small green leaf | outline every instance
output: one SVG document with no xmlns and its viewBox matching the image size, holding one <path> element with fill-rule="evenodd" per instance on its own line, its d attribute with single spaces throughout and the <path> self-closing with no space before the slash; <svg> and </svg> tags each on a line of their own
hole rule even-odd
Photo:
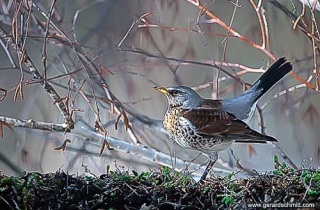
<svg viewBox="0 0 320 210">
<path fill-rule="evenodd" d="M 229 185 L 229 189 L 232 190 L 234 189 L 235 184 L 234 183 L 230 183 Z"/>
<path fill-rule="evenodd" d="M 139 176 L 137 172 L 134 170 L 132 170 L 132 172 L 134 176 L 135 177 Z"/>
<path fill-rule="evenodd" d="M 226 178 L 229 179 L 231 179 L 233 174 L 231 173 L 232 174 L 228 174 Z"/>
<path fill-rule="evenodd" d="M 307 194 L 311 196 L 312 195 L 317 195 L 320 193 L 318 191 L 311 189 L 309 190 L 308 190 Z"/>
<path fill-rule="evenodd" d="M 302 171 L 301 177 L 305 177 L 309 172 L 305 171 L 303 173 Z"/>
<path fill-rule="evenodd" d="M 234 200 L 232 196 L 228 195 L 222 198 L 224 199 L 220 200 L 227 205 L 225 206 L 229 206 L 233 201 Z"/>
<path fill-rule="evenodd" d="M 170 171 L 168 166 L 163 166 L 162 168 L 162 172 L 166 175 L 167 175 L 171 172 Z"/>
<path fill-rule="evenodd" d="M 309 172 L 305 177 L 305 182 L 310 182 L 310 181 L 312 177 L 312 176 Z"/>
<path fill-rule="evenodd" d="M 283 162 L 282 165 L 282 169 L 285 169 L 287 166 L 285 162 Z"/>
<path fill-rule="evenodd" d="M 314 173 L 313 176 L 312 176 L 315 181 L 319 181 L 320 179 L 320 174 L 318 173 Z"/>
<path fill-rule="evenodd" d="M 273 170 L 273 174 L 278 175 L 282 175 L 283 173 L 282 174 L 281 170 Z"/>
</svg>

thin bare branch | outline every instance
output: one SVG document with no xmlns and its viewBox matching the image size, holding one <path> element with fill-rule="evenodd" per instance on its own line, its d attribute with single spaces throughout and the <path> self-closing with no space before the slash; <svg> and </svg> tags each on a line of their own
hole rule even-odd
<svg viewBox="0 0 320 210">
<path fill-rule="evenodd" d="M 122 44 L 128 36 L 130 32 L 136 24 L 140 21 L 145 22 L 144 19 L 146 17 L 154 13 L 152 12 L 154 11 L 152 11 L 141 15 L 138 19 L 139 20 L 134 20 L 129 28 L 118 44 L 119 45 L 117 45 L 120 50 Z"/>
<path fill-rule="evenodd" d="M 226 29 L 228 31 L 233 35 L 238 38 L 258 49 L 265 53 L 265 54 L 273 60 L 276 60 L 276 57 L 262 45 L 260 45 L 250 40 L 233 29 L 228 25 L 216 16 L 209 10 L 207 9 L 202 5 L 198 2 L 195 5 L 194 1 L 193 3 L 190 1 L 186 1 L 191 3 L 199 8 L 199 10 L 203 11 L 211 18 L 222 27 Z"/>
<path fill-rule="evenodd" d="M 13 127 L 17 127 L 33 129 L 47 131 L 63 132 L 70 131 L 69 129 L 69 125 L 65 123 L 62 124 L 54 123 L 43 122 L 35 121 L 32 119 L 25 120 L 9 117 L 0 116 L 0 121 L 5 122 L 9 125 Z"/>
<path fill-rule="evenodd" d="M 52 16 L 52 14 L 55 4 L 57 0 L 52 0 L 50 8 L 48 14 L 48 18 L 46 22 L 45 30 L 43 38 L 44 40 L 43 39 L 42 55 L 42 59 L 44 70 L 44 83 L 47 83 L 47 44 L 49 32 L 50 21 Z"/>
<path fill-rule="evenodd" d="M 21 59 L 23 56 L 23 60 L 21 60 L 27 67 L 33 76 L 33 78 L 38 80 L 40 81 L 44 81 L 44 79 L 36 68 L 31 59 L 26 52 L 22 51 L 22 49 L 16 44 L 13 41 L 10 36 L 8 36 L 6 32 L 0 27 L 0 37 L 2 38 L 15 49 L 16 49 L 19 56 Z M 65 121 L 65 123 L 69 125 L 68 128 L 73 128 L 74 124 L 73 120 L 68 118 L 70 113 L 68 113 L 66 105 L 61 101 L 58 103 L 56 103 L 56 106 L 61 113 L 64 117 Z M 56 90 L 48 83 L 46 83 L 42 82 L 42 86 L 45 91 L 49 94 L 53 101 L 57 101 L 61 98 Z M 20 83 L 20 87 L 19 91 L 23 92 L 22 91 L 22 83 Z"/>
</svg>

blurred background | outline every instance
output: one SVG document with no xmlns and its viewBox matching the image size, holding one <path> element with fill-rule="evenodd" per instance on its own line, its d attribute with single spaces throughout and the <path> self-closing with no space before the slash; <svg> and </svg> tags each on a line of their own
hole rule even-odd
<svg viewBox="0 0 320 210">
<path fill-rule="evenodd" d="M 239 174 L 250 174 L 252 169 L 262 172 L 273 169 L 273 154 L 297 168 L 313 166 L 317 167 L 320 162 L 320 142 L 319 119 L 320 101 L 318 83 L 319 29 L 319 5 L 318 1 L 228 0 L 206 1 L 178 0 L 131 1 L 127 0 L 104 0 L 34 1 L 28 5 L 21 1 L 0 0 L 1 47 L 0 52 L 0 98 L 8 93 L 0 102 L 0 115 L 17 119 L 60 124 L 66 120 L 40 81 L 23 62 L 19 62 L 17 45 L 29 56 L 37 70 L 56 91 L 70 110 L 75 110 L 71 115 L 76 127 L 69 132 L 47 131 L 12 126 L 12 131 L 3 123 L 3 136 L 0 140 L 0 172 L 17 175 L 25 171 L 53 172 L 60 169 L 74 173 L 82 173 L 87 169 L 98 175 L 106 172 L 106 166 L 144 171 L 166 165 L 179 171 L 187 169 L 195 174 L 201 174 L 200 166 L 206 162 L 207 157 L 198 152 L 188 151 L 172 143 L 162 126 L 162 120 L 168 104 L 165 98 L 151 87 L 157 85 L 187 85 L 196 89 L 205 98 L 227 98 L 235 95 L 247 88 L 278 58 L 285 56 L 293 63 L 294 71 L 273 88 L 259 103 L 259 108 L 250 122 L 251 127 L 277 138 L 279 142 L 273 145 L 235 144 L 229 149 L 220 153 L 219 163 L 215 165 L 215 171 L 225 173 L 238 170 L 237 161 L 244 168 Z M 105 136 L 96 130 L 98 126 L 106 132 L 106 139 L 114 150 L 101 147 Z M 56 150 L 66 139 L 71 139 L 64 150 Z M 17 91 L 18 84 L 22 84 L 23 101 Z"/>
</svg>

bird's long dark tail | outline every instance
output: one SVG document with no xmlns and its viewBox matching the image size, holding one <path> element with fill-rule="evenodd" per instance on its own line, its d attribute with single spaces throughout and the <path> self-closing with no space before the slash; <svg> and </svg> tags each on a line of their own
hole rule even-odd
<svg viewBox="0 0 320 210">
<path fill-rule="evenodd" d="M 292 71 L 293 68 L 291 63 L 287 61 L 285 57 L 283 57 L 279 59 L 269 67 L 265 73 L 253 84 L 253 88 L 256 84 L 257 85 L 255 89 L 257 90 L 261 90 L 261 91 L 260 95 L 254 100 L 256 101 L 278 82 L 287 74 L 291 71 Z"/>
</svg>

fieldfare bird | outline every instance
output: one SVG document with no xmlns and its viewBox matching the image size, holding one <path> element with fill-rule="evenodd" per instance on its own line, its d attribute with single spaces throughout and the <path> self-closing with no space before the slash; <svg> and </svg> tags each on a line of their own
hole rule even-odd
<svg viewBox="0 0 320 210">
<path fill-rule="evenodd" d="M 255 143 L 278 142 L 275 138 L 258 132 L 250 128 L 245 121 L 250 119 L 259 99 L 265 94 L 288 73 L 293 69 L 291 63 L 286 61 L 286 58 L 280 58 L 246 91 L 234 97 L 222 100 L 204 99 L 188 86 L 184 86 L 154 87 L 154 89 L 164 94 L 167 98 L 169 105 L 164 118 L 163 124 L 169 135 L 172 140 L 184 148 L 201 151 L 209 156 L 209 162 L 200 180 L 203 181 L 212 167 L 218 159 L 218 152 L 227 149 L 233 142 L 250 143 Z"/>
</svg>

